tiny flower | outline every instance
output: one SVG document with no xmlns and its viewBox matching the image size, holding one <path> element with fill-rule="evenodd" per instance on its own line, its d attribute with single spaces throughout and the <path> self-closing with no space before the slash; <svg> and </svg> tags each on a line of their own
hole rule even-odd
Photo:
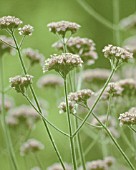
<svg viewBox="0 0 136 170">
<path fill-rule="evenodd" d="M 21 24 L 22 24 L 22 21 L 20 19 L 13 16 L 5 16 L 1 18 L 0 19 L 0 28 L 3 29 L 8 29 L 12 30 L 16 28 Z"/>
<path fill-rule="evenodd" d="M 132 108 L 127 112 L 120 114 L 119 119 L 120 120 L 120 124 L 121 126 L 126 124 L 127 125 L 136 125 L 136 108 L 134 107 Z"/>
<path fill-rule="evenodd" d="M 59 76 L 51 74 L 47 74 L 49 75 L 46 75 L 42 77 L 38 80 L 38 86 L 41 87 L 49 87 L 54 88 L 58 86 L 62 86 L 63 84 L 63 79 Z"/>
<path fill-rule="evenodd" d="M 32 80 L 33 76 L 29 75 L 22 76 L 18 75 L 19 76 L 11 77 L 9 80 L 10 84 L 11 82 L 11 87 L 15 89 L 18 93 L 24 93 L 25 92 L 25 88 L 26 90 L 27 88 L 31 83 L 32 85 Z"/>
<path fill-rule="evenodd" d="M 71 32 L 71 34 L 74 34 L 80 27 L 81 26 L 76 23 L 67 21 L 60 21 L 58 22 L 53 22 L 48 24 L 47 26 L 49 29 L 49 31 L 54 33 L 55 35 L 56 33 L 63 36 L 64 37 L 66 36 L 64 35 L 68 32 Z"/>
<path fill-rule="evenodd" d="M 94 160 L 96 161 L 87 162 L 86 165 L 86 169 L 89 170 L 108 170 L 108 166 L 106 164 L 103 160 Z"/>
<path fill-rule="evenodd" d="M 35 50 L 31 48 L 26 48 L 28 49 L 25 49 L 22 51 L 25 56 L 30 60 L 31 65 L 33 65 L 37 63 L 41 63 L 42 64 L 44 59 L 44 55 L 38 52 L 40 51 L 36 50 Z"/>
<path fill-rule="evenodd" d="M 58 105 L 59 111 L 60 114 L 65 113 L 66 113 L 67 109 L 66 111 L 66 102 L 61 102 L 59 106 Z M 75 113 L 76 109 L 75 111 L 75 103 L 69 100 L 68 99 L 68 104 L 70 112 L 71 113 Z"/>
<path fill-rule="evenodd" d="M 54 70 L 60 74 L 64 79 L 68 73 L 72 70 L 77 67 L 82 66 L 83 61 L 81 59 L 78 55 L 69 53 L 64 53 L 60 55 L 56 55 L 50 56 L 52 57 L 46 60 L 45 59 L 45 63 L 43 69 L 44 73 L 46 71 Z"/>
<path fill-rule="evenodd" d="M 47 170 L 63 170 L 62 165 L 60 163 L 56 163 L 47 168 Z M 66 163 L 64 163 L 66 170 L 72 170 L 72 166 Z"/>
<path fill-rule="evenodd" d="M 9 53 L 12 54 L 13 50 L 14 49 L 10 46 L 15 46 L 13 39 L 9 37 L 7 37 L 3 35 L 2 36 L 1 34 L 0 39 L 1 40 L 3 41 L 0 41 L 0 57 L 5 53 Z"/>
<path fill-rule="evenodd" d="M 113 83 L 109 83 L 104 92 L 102 96 L 103 99 L 107 99 L 111 96 L 110 95 L 113 97 L 121 96 L 122 94 L 123 88 L 122 88 L 117 84 L 119 83 L 115 83 L 111 82 Z"/>
<path fill-rule="evenodd" d="M 31 36 L 33 31 L 34 31 L 34 28 L 30 25 L 27 25 L 23 26 L 24 27 L 17 29 L 19 30 L 19 34 L 22 35 L 26 36 L 27 35 Z"/>
<path fill-rule="evenodd" d="M 68 99 L 71 101 L 74 101 L 76 103 L 80 103 L 81 102 L 86 103 L 89 98 L 93 95 L 94 95 L 94 92 L 92 90 L 88 89 L 82 89 L 84 90 L 80 90 L 76 92 L 72 92 L 68 95 Z"/>
<path fill-rule="evenodd" d="M 133 53 L 132 53 L 127 50 L 123 48 L 111 45 L 108 45 L 107 47 L 106 45 L 102 51 L 103 52 L 105 57 L 111 60 L 112 58 L 112 60 L 116 59 L 117 61 L 118 63 L 118 61 L 123 62 L 127 62 L 128 60 L 133 58 Z"/>
<path fill-rule="evenodd" d="M 24 143 L 22 145 L 20 149 L 20 154 L 23 156 L 27 154 L 33 152 L 31 153 L 35 153 L 36 152 L 44 149 L 44 145 L 39 141 L 35 139 L 30 139 L 28 140 Z"/>
</svg>

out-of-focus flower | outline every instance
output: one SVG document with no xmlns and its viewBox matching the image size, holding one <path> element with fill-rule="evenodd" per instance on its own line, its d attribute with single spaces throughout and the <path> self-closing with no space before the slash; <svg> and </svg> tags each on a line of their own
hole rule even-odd
<svg viewBox="0 0 136 170">
<path fill-rule="evenodd" d="M 31 168 L 31 170 L 41 170 L 41 168 L 39 167 L 35 167 Z"/>
<path fill-rule="evenodd" d="M 109 99 L 110 95 L 113 97 L 121 96 L 122 94 L 123 88 L 121 88 L 118 84 L 118 83 L 111 82 L 113 83 L 109 83 L 104 92 L 102 96 L 102 99 Z"/>
<path fill-rule="evenodd" d="M 49 31 L 54 33 L 55 35 L 56 33 L 63 36 L 64 37 L 66 36 L 64 35 L 68 32 L 71 32 L 69 33 L 74 34 L 80 27 L 80 25 L 74 22 L 64 21 L 61 21 L 57 22 L 53 22 L 48 24 L 47 26 L 49 29 Z"/>
<path fill-rule="evenodd" d="M 136 28 L 136 15 L 134 14 L 132 15 L 131 15 L 125 18 L 120 21 L 120 26 L 124 29 L 130 29 L 135 30 Z"/>
<path fill-rule="evenodd" d="M 33 31 L 34 31 L 34 30 L 33 26 L 29 25 L 27 25 L 23 26 L 24 27 L 17 29 L 19 30 L 19 34 L 22 35 L 26 36 L 27 35 L 31 36 Z"/>
<path fill-rule="evenodd" d="M 31 65 L 33 65 L 37 63 L 41 63 L 42 64 L 44 59 L 44 55 L 38 52 L 40 51 L 36 50 L 35 50 L 31 48 L 26 48 L 28 49 L 23 49 L 23 51 L 22 51 L 25 57 L 26 56 L 30 61 Z"/>
<path fill-rule="evenodd" d="M 70 53 L 77 54 L 80 56 L 84 63 L 89 64 L 87 65 L 93 64 L 98 57 L 97 53 L 95 51 L 95 42 L 94 44 L 93 40 L 86 38 L 76 37 L 72 37 L 68 39 L 64 38 L 66 39 L 64 40 L 68 50 Z M 53 47 L 54 47 L 58 49 L 59 50 L 63 51 L 63 47 L 64 45 L 62 41 L 59 41 L 55 43 L 54 42 Z"/>
<path fill-rule="evenodd" d="M 6 119 L 7 124 L 12 127 L 16 127 L 22 124 L 29 128 L 31 128 L 39 119 L 40 121 L 40 117 L 36 111 L 31 107 L 26 105 L 22 105 L 22 106 L 17 107 L 9 111 L 9 112 Z"/>
<path fill-rule="evenodd" d="M 120 135 L 117 129 L 117 122 L 115 118 L 111 116 L 108 116 L 108 119 L 107 116 L 108 115 L 102 115 L 98 116 L 98 117 L 103 124 L 107 124 L 106 123 L 108 124 L 108 128 L 113 135 L 118 138 Z M 94 117 L 91 122 L 91 124 L 93 124 L 95 126 L 100 126 L 99 122 L 98 122 Z"/>
<path fill-rule="evenodd" d="M 115 158 L 111 156 L 106 157 L 104 159 L 105 164 L 106 163 L 108 167 L 111 167 L 115 162 Z"/>
<path fill-rule="evenodd" d="M 29 75 L 22 76 L 18 75 L 19 76 L 11 77 L 9 80 L 9 81 L 11 85 L 11 87 L 15 89 L 18 93 L 24 93 L 25 92 L 25 88 L 26 90 L 27 88 L 31 83 L 32 85 L 32 80 L 33 76 Z"/>
<path fill-rule="evenodd" d="M 5 98 L 4 105 L 4 109 L 7 111 L 11 109 L 14 105 L 13 99 L 7 96 Z M 1 97 L 2 99 L 1 95 L 0 93 L 0 114 L 2 110 L 2 102 Z"/>
<path fill-rule="evenodd" d="M 16 28 L 21 24 L 22 24 L 22 21 L 20 19 L 13 16 L 2 16 L 4 17 L 0 18 L 0 28 L 3 29 L 8 29 L 12 30 Z"/>
<path fill-rule="evenodd" d="M 50 58 L 46 60 L 45 59 L 45 63 L 43 69 L 44 72 L 52 70 L 54 70 L 60 74 L 64 79 L 68 73 L 72 70 L 77 67 L 82 66 L 83 61 L 82 60 L 78 55 L 69 53 L 64 53 L 60 55 L 52 55 L 51 58 Z"/>
<path fill-rule="evenodd" d="M 106 164 L 103 160 L 94 160 L 96 161 L 87 162 L 86 165 L 86 169 L 89 170 L 108 170 L 108 166 Z"/>
<path fill-rule="evenodd" d="M 47 74 L 49 75 L 46 75 L 42 77 L 38 80 L 38 86 L 41 87 L 49 87 L 54 88 L 58 86 L 62 86 L 63 84 L 63 80 L 60 76 L 52 74 Z"/>
<path fill-rule="evenodd" d="M 3 35 L 2 36 L 1 34 L 0 39 L 1 40 L 3 41 L 0 41 L 0 57 L 5 53 L 9 53 L 12 54 L 13 50 L 14 49 L 10 46 L 15 46 L 13 39 L 9 37 L 7 37 Z"/>
<path fill-rule="evenodd" d="M 39 141 L 35 139 L 30 139 L 28 140 L 24 143 L 22 145 L 20 149 L 20 154 L 23 156 L 27 154 L 32 152 L 35 153 L 36 152 L 44 149 L 44 145 Z"/>
<path fill-rule="evenodd" d="M 120 115 L 119 117 L 120 123 L 121 126 L 126 124 L 127 125 L 132 125 L 136 124 L 136 107 L 132 107 L 129 111 L 121 114 Z"/>
<path fill-rule="evenodd" d="M 47 168 L 47 170 L 63 170 L 62 165 L 60 163 L 56 163 Z M 66 163 L 64 163 L 66 170 L 72 170 L 72 166 Z"/>
<path fill-rule="evenodd" d="M 104 54 L 105 57 L 111 60 L 112 58 L 112 60 L 116 59 L 118 63 L 118 61 L 124 62 L 127 62 L 128 60 L 133 58 L 133 53 L 132 53 L 129 51 L 123 48 L 111 45 L 107 45 L 109 46 L 105 46 L 103 50 L 102 50 Z"/>
</svg>

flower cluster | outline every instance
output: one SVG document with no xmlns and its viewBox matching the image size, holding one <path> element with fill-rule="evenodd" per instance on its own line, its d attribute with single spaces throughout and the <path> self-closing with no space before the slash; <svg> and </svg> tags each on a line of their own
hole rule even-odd
<svg viewBox="0 0 136 170">
<path fill-rule="evenodd" d="M 36 152 L 44 149 L 44 145 L 39 141 L 35 139 L 30 139 L 28 140 L 24 143 L 22 145 L 20 149 L 20 154 L 23 156 L 27 154 L 32 152 L 35 153 Z"/>
<path fill-rule="evenodd" d="M 22 25 L 22 21 L 20 19 L 13 16 L 5 16 L 1 18 L 0 19 L 0 28 L 3 29 L 10 29 L 11 30 L 18 27 L 21 23 Z"/>
<path fill-rule="evenodd" d="M 84 63 L 90 64 L 88 63 L 94 63 L 94 62 L 98 57 L 96 52 L 95 51 L 95 42 L 94 44 L 93 40 L 86 38 L 76 37 L 72 37 L 68 39 L 65 38 L 64 40 L 68 50 L 71 53 L 80 55 L 81 59 L 85 62 Z M 59 50 L 63 50 L 63 47 L 64 45 L 62 41 L 59 41 L 55 43 L 54 42 L 53 47 L 54 47 L 58 49 Z"/>
<path fill-rule="evenodd" d="M 22 51 L 25 56 L 30 60 L 30 64 L 33 65 L 37 63 L 41 63 L 42 64 L 44 59 L 44 55 L 38 52 L 40 51 L 36 50 L 35 50 L 31 48 L 26 48 L 28 49 L 23 49 L 23 51 Z"/>
<path fill-rule="evenodd" d="M 63 170 L 62 165 L 60 163 L 56 163 L 47 168 L 47 170 Z M 64 163 L 66 170 L 72 170 L 72 166 L 66 163 Z"/>
<path fill-rule="evenodd" d="M 80 90 L 76 92 L 72 92 L 68 95 L 68 99 L 71 101 L 72 101 L 76 103 L 82 103 L 80 102 L 85 103 L 86 103 L 89 98 L 93 95 L 94 95 L 94 92 L 92 90 L 88 89 L 82 89 L 84 90 Z"/>
<path fill-rule="evenodd" d="M 83 61 L 81 59 L 78 55 L 69 53 L 64 53 L 60 55 L 52 55 L 51 58 L 50 58 L 46 60 L 45 59 L 45 63 L 43 69 L 44 72 L 51 70 L 54 70 L 60 74 L 61 74 L 61 75 L 64 79 L 68 73 L 75 68 L 79 66 L 82 66 Z"/>
<path fill-rule="evenodd" d="M 133 57 L 133 53 L 132 53 L 127 50 L 123 48 L 111 45 L 107 45 L 109 46 L 105 46 L 103 50 L 102 50 L 104 54 L 105 57 L 111 60 L 112 59 L 116 59 L 117 61 L 126 62 L 130 59 L 134 58 Z"/>
<path fill-rule="evenodd" d="M 17 107 L 14 109 L 10 110 L 8 115 L 7 116 L 6 121 L 8 125 L 12 127 L 16 127 L 21 124 L 22 124 L 28 127 L 29 128 L 31 128 L 35 123 L 36 122 L 39 120 L 40 120 L 40 118 L 37 112 L 31 107 L 26 105 L 22 105 L 22 106 Z"/>
<path fill-rule="evenodd" d="M 76 23 L 67 21 L 60 21 L 58 22 L 53 22 L 48 24 L 47 26 L 49 29 L 49 31 L 54 33 L 55 35 L 56 33 L 63 36 L 64 37 L 66 36 L 64 35 L 68 32 L 71 32 L 69 33 L 74 34 L 80 27 L 81 26 Z"/>
<path fill-rule="evenodd" d="M 15 46 L 13 39 L 5 36 L 3 35 L 1 35 L 0 38 L 0 55 L 1 57 L 4 53 L 8 53 L 12 54 L 13 50 L 14 49 L 10 46 Z"/>
<path fill-rule="evenodd" d="M 33 31 L 34 31 L 34 28 L 30 25 L 27 25 L 23 26 L 24 27 L 17 29 L 19 30 L 19 34 L 22 35 L 26 36 L 27 35 L 31 36 Z"/>
<path fill-rule="evenodd" d="M 24 93 L 25 92 L 25 88 L 26 90 L 27 88 L 31 83 L 32 85 L 32 80 L 33 76 L 29 75 L 22 76 L 18 75 L 19 76 L 11 77 L 9 80 L 9 81 L 11 85 L 11 87 L 15 89 L 18 93 Z"/>
<path fill-rule="evenodd" d="M 61 102 L 59 106 L 58 105 L 59 111 L 60 115 L 62 113 L 66 113 L 67 109 L 66 111 L 66 102 Z M 72 101 L 68 100 L 68 104 L 70 112 L 71 113 L 75 113 L 76 109 L 75 111 L 75 103 Z"/>
<path fill-rule="evenodd" d="M 38 82 L 38 86 L 41 87 L 50 87 L 54 88 L 58 86 L 62 86 L 63 84 L 63 79 L 59 76 L 53 74 L 50 74 L 46 75 L 40 78 Z"/>
<path fill-rule="evenodd" d="M 120 87 L 118 83 L 112 83 L 114 82 L 110 83 L 109 83 L 104 92 L 102 96 L 103 99 L 108 99 L 110 96 L 115 97 L 123 95 L 122 94 L 123 88 Z"/>
<path fill-rule="evenodd" d="M 86 163 L 86 169 L 89 170 L 109 170 L 109 167 L 111 167 L 115 161 L 116 160 L 112 157 L 107 157 L 103 160 L 97 160 L 89 162 Z M 82 168 L 79 168 L 79 170 L 82 170 Z"/>
<path fill-rule="evenodd" d="M 119 118 L 120 122 L 120 124 L 121 126 L 125 124 L 127 125 L 131 125 L 136 124 L 136 107 L 131 108 L 128 112 L 127 112 L 120 114 Z"/>
</svg>

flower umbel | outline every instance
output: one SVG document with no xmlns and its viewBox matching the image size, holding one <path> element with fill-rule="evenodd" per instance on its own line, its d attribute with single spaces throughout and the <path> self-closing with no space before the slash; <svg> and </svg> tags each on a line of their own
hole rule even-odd
<svg viewBox="0 0 136 170">
<path fill-rule="evenodd" d="M 69 53 L 64 53 L 60 55 L 52 55 L 51 58 L 50 58 L 46 60 L 45 59 L 45 64 L 43 68 L 44 73 L 45 72 L 50 70 L 54 70 L 60 74 L 64 79 L 68 73 L 72 70 L 77 67 L 82 66 L 83 61 L 81 59 L 78 55 Z"/>
<path fill-rule="evenodd" d="M 1 18 L 0 19 L 0 28 L 3 29 L 10 29 L 11 30 L 16 28 L 21 24 L 23 23 L 20 19 L 13 16 L 5 16 Z"/>
<path fill-rule="evenodd" d="M 65 35 L 68 31 L 72 34 L 74 34 L 80 27 L 81 26 L 76 23 L 67 21 L 60 21 L 58 22 L 53 22 L 48 24 L 47 26 L 49 29 L 49 31 L 54 33 L 54 34 L 58 33 L 56 34 L 62 35 L 62 37 L 65 37 Z"/>
<path fill-rule="evenodd" d="M 19 76 L 11 77 L 9 80 L 10 84 L 11 82 L 11 87 L 15 89 L 18 93 L 24 93 L 25 92 L 25 88 L 26 90 L 27 88 L 31 83 L 32 85 L 32 80 L 33 76 L 29 75 L 22 76 L 18 75 Z"/>
<path fill-rule="evenodd" d="M 31 36 L 33 31 L 34 31 L 34 28 L 30 25 L 25 25 L 24 27 L 17 29 L 19 30 L 19 34 L 22 35 L 26 36 L 27 35 Z"/>
</svg>

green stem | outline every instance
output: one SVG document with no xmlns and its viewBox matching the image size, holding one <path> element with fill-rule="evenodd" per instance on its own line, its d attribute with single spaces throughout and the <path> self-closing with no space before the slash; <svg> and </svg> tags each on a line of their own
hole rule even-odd
<svg viewBox="0 0 136 170">
<path fill-rule="evenodd" d="M 55 151 L 62 166 L 63 170 L 66 170 L 62 159 L 57 147 L 51 133 L 45 120 L 45 119 L 42 118 L 43 122 L 49 137 Z M 25 67 L 24 62 L 22 58 L 19 46 L 15 37 L 14 32 L 11 33 L 13 34 L 11 34 L 15 43 L 16 47 L 19 57 L 21 64 L 22 67 L 25 74 L 26 76 L 27 74 L 27 72 Z M 41 109 L 37 98 L 34 90 L 32 85 L 30 85 L 30 89 L 34 99 L 38 108 L 38 109 L 41 114 L 42 115 L 43 115 Z"/>
<path fill-rule="evenodd" d="M 80 131 L 82 127 L 85 123 L 86 121 L 89 117 L 93 111 L 100 99 L 103 93 L 111 79 L 116 70 L 116 68 L 113 68 L 109 77 L 103 87 L 99 95 L 95 101 L 92 107 L 89 111 L 87 115 L 85 117 L 83 121 L 79 126 L 77 130 L 73 133 L 73 137 L 74 136 Z"/>
<path fill-rule="evenodd" d="M 136 131 L 133 127 L 129 126 L 128 126 L 132 131 L 136 133 Z"/>
<path fill-rule="evenodd" d="M 25 98 L 34 109 L 38 112 L 42 119 L 43 119 L 57 131 L 66 136 L 69 137 L 69 135 L 68 134 L 64 132 L 59 129 L 48 120 L 40 113 L 42 112 L 39 112 L 39 111 L 33 104 L 29 98 L 24 94 L 23 95 Z"/>
<path fill-rule="evenodd" d="M 89 13 L 92 17 L 102 24 L 108 28 L 112 30 L 115 30 L 116 29 L 116 25 L 113 24 L 109 21 L 96 12 L 92 7 L 88 5 L 88 3 L 83 0 L 77 0 L 78 3 L 83 7 L 85 11 Z"/>
<path fill-rule="evenodd" d="M 74 170 L 77 170 L 76 163 L 75 151 L 74 147 L 74 143 L 72 135 L 72 125 L 70 117 L 69 104 L 68 103 L 67 88 L 67 82 L 65 77 L 64 80 L 64 91 L 65 95 L 66 105 L 67 117 L 69 129 L 70 139 L 71 153 L 73 165 Z"/>
<path fill-rule="evenodd" d="M 2 112 L 1 110 L 3 118 L 2 121 L 2 125 L 4 132 L 5 138 L 7 145 L 8 150 L 10 155 L 10 158 L 14 167 L 15 170 L 18 170 L 18 167 L 14 151 L 13 146 L 11 139 L 10 133 L 7 125 L 5 119 L 5 105 L 4 107 L 5 100 L 4 85 L 4 78 L 3 63 L 3 58 L 1 57 L 0 65 L 1 69 L 1 80 L 2 96 Z"/>
<path fill-rule="evenodd" d="M 120 30 L 119 25 L 120 18 L 119 11 L 119 0 L 112 0 L 113 4 L 113 22 L 116 26 L 114 32 L 113 32 L 115 36 L 114 35 L 115 39 L 115 43 L 120 46 L 121 44 Z"/>
<path fill-rule="evenodd" d="M 135 170 L 134 166 L 132 164 L 127 156 L 122 149 L 113 136 L 106 126 L 102 123 L 96 115 L 92 112 L 92 114 L 99 123 L 102 127 L 103 125 L 103 127 L 113 142 L 124 158 L 127 162 L 131 168 L 133 170 Z"/>
</svg>

